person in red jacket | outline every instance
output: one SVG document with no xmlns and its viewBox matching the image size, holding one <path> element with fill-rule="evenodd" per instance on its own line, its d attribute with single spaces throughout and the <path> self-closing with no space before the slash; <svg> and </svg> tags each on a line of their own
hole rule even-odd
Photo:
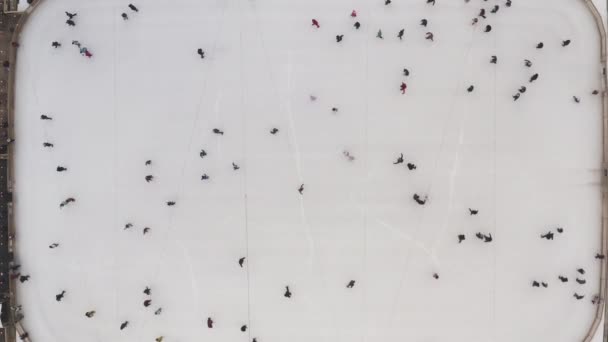
<svg viewBox="0 0 608 342">
<path fill-rule="evenodd" d="M 400 89 L 403 95 L 404 94 L 405 94 L 407 87 L 406 83 L 402 82 L 400 88 Z"/>
<path fill-rule="evenodd" d="M 320 28 L 319 22 L 315 19 L 312 19 L 312 25 L 318 28 Z"/>
</svg>

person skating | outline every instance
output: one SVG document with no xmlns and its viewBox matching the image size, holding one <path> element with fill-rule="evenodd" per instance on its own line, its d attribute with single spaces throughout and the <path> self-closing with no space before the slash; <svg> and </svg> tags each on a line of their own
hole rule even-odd
<svg viewBox="0 0 608 342">
<path fill-rule="evenodd" d="M 127 14 L 123 12 L 121 15 L 122 19 L 126 21 L 126 20 L 130 19 L 129 18 Z"/>
<path fill-rule="evenodd" d="M 473 26 L 475 26 L 479 21 L 480 20 L 476 17 L 472 19 L 471 24 Z"/>
<path fill-rule="evenodd" d="M 240 267 L 243 268 L 244 263 L 246 258 L 244 257 L 240 257 L 242 258 L 239 258 L 238 262 Z"/>
<path fill-rule="evenodd" d="M 246 332 L 247 330 L 247 325 L 242 325 L 240 329 L 241 332 Z"/>
<path fill-rule="evenodd" d="M 548 288 L 548 283 L 544 282 L 541 282 L 541 284 L 544 288 Z"/>
<path fill-rule="evenodd" d="M 79 49 L 81 46 L 81 45 L 79 41 L 75 40 L 73 40 L 72 43 L 72 45 L 74 45 L 78 47 Z"/>
<path fill-rule="evenodd" d="M 490 63 L 495 64 L 497 64 L 497 56 L 493 55 L 492 57 L 491 55 L 491 59 Z"/>
<path fill-rule="evenodd" d="M 404 68 L 403 71 L 403 76 L 408 77 L 409 77 L 410 73 L 410 71 L 406 68 Z"/>
<path fill-rule="evenodd" d="M 378 30 L 376 37 L 380 39 L 383 39 L 383 35 L 381 30 L 382 29 Z"/>
<path fill-rule="evenodd" d="M 286 289 L 284 293 L 284 297 L 289 298 L 291 298 L 292 294 L 290 290 L 289 286 L 285 286 L 285 290 Z"/>
<path fill-rule="evenodd" d="M 236 164 L 237 163 L 232 162 L 232 167 L 234 171 L 241 169 L 239 168 L 241 167 Z"/>
<path fill-rule="evenodd" d="M 304 184 L 301 184 L 299 188 L 298 189 L 298 193 L 299 191 L 300 195 L 303 195 L 304 188 Z"/>
<path fill-rule="evenodd" d="M 147 285 L 143 291 L 144 294 L 148 296 L 152 295 L 151 294 L 151 290 Z"/>
<path fill-rule="evenodd" d="M 74 19 L 75 16 L 77 16 L 77 13 L 72 13 L 65 11 L 66 16 L 67 14 L 68 19 Z"/>
<path fill-rule="evenodd" d="M 566 40 L 562 41 L 562 47 L 564 47 L 568 46 L 571 42 L 571 40 L 567 39 L 569 40 Z"/>
<path fill-rule="evenodd" d="M 360 22 L 356 21 L 358 22 L 355 22 L 353 26 L 355 27 L 355 29 L 359 30 L 361 26 Z"/>
<path fill-rule="evenodd" d="M 422 20 L 421 18 L 420 24 L 421 26 L 426 27 L 427 27 L 428 23 L 428 20 L 423 18 Z"/>
<path fill-rule="evenodd" d="M 129 4 L 128 6 L 132 11 L 137 12 L 139 11 L 137 7 L 132 4 Z"/>
<path fill-rule="evenodd" d="M 154 177 L 152 176 L 154 175 L 146 175 L 145 177 L 145 181 L 149 183 L 150 182 L 152 181 Z"/>
<path fill-rule="evenodd" d="M 72 19 L 68 19 L 66 22 L 67 25 L 72 27 L 76 26 L 76 24 Z"/>
<path fill-rule="evenodd" d="M 536 46 L 536 49 L 542 49 L 544 47 L 544 43 L 543 42 L 539 42 Z"/>
<path fill-rule="evenodd" d="M 420 205 L 425 205 L 426 202 L 428 198 L 428 196 L 425 196 L 423 200 L 416 192 L 413 196 L 414 201 L 415 201 Z"/>
<path fill-rule="evenodd" d="M 406 30 L 402 29 L 398 32 L 398 35 L 397 35 L 400 40 L 402 40 L 404 35 L 404 31 Z"/>
<path fill-rule="evenodd" d="M 318 20 L 314 19 L 312 19 L 312 26 L 315 26 L 316 28 L 320 28 L 320 26 Z"/>
<path fill-rule="evenodd" d="M 51 45 L 53 46 L 51 47 L 58 48 L 61 46 L 61 45 L 62 44 L 56 41 L 53 41 Z"/>
<path fill-rule="evenodd" d="M 478 210 L 469 208 L 468 209 L 470 216 L 473 216 L 478 214 Z"/>
<path fill-rule="evenodd" d="M 53 243 L 50 245 L 49 246 L 50 249 L 54 249 L 58 247 L 59 247 L 59 243 Z"/>
<path fill-rule="evenodd" d="M 85 315 L 87 318 L 91 318 L 95 315 L 96 311 L 94 310 L 90 310 L 92 311 L 87 311 L 85 314 Z"/>
<path fill-rule="evenodd" d="M 519 93 L 523 93 L 522 94 L 526 92 L 527 88 L 524 86 L 522 86 L 518 89 Z"/>
<path fill-rule="evenodd" d="M 207 326 L 209 329 L 213 328 L 214 322 L 211 317 L 208 317 L 207 322 Z"/>
<path fill-rule="evenodd" d="M 349 15 L 353 18 L 356 18 L 357 17 L 357 13 L 356 10 L 352 10 L 351 14 Z"/>
<path fill-rule="evenodd" d="M 536 74 L 532 75 L 529 82 L 531 83 L 537 80 L 539 76 L 539 74 L 538 73 L 534 73 Z"/>
<path fill-rule="evenodd" d="M 57 166 L 56 171 L 59 172 L 64 172 L 68 170 L 66 167 L 61 166 Z"/>
<path fill-rule="evenodd" d="M 150 160 L 146 160 L 145 165 L 148 166 L 152 164 L 152 161 Z"/>
<path fill-rule="evenodd" d="M 521 94 L 520 93 L 516 93 L 516 94 L 512 96 L 514 101 L 516 101 L 520 98 Z"/>
<path fill-rule="evenodd" d="M 40 119 L 43 120 L 53 120 L 52 117 L 48 116 L 43 114 L 43 115 L 40 116 Z"/>
<path fill-rule="evenodd" d="M 336 42 L 339 43 L 343 40 L 344 35 L 336 35 Z"/>
<path fill-rule="evenodd" d="M 467 88 L 467 92 L 471 93 L 472 91 L 473 93 L 474 88 L 474 87 L 475 86 L 471 85 Z"/>
<path fill-rule="evenodd" d="M 353 288 L 355 285 L 355 280 L 350 280 L 346 286 L 346 288 Z"/>
<path fill-rule="evenodd" d="M 592 95 L 598 95 L 599 93 L 599 91 L 597 90 L 593 90 L 592 93 Z"/>
<path fill-rule="evenodd" d="M 540 283 L 537 281 L 533 281 L 532 283 L 532 287 L 540 287 Z"/>
<path fill-rule="evenodd" d="M 479 13 L 478 16 L 483 18 L 486 19 L 486 12 L 484 8 L 482 8 Z"/>
<path fill-rule="evenodd" d="M 343 150 L 343 154 L 347 159 L 347 160 L 351 162 L 355 160 L 355 158 L 349 151 L 345 150 L 344 152 Z"/>
<path fill-rule="evenodd" d="M 223 131 L 219 129 L 215 128 L 211 131 L 215 134 L 220 135 L 224 135 L 224 131 Z"/>
<path fill-rule="evenodd" d="M 62 292 L 56 295 L 56 301 L 60 302 L 62 300 L 65 295 L 66 291 L 64 289 Z"/>
<path fill-rule="evenodd" d="M 279 129 L 275 128 L 273 128 L 270 130 L 270 134 L 274 135 L 279 132 Z"/>
<path fill-rule="evenodd" d="M 19 277 L 19 281 L 22 283 L 24 283 L 30 279 L 30 275 L 20 275 Z"/>
<path fill-rule="evenodd" d="M 201 49 L 203 48 L 198 48 L 197 50 L 197 54 L 202 58 L 200 59 L 204 59 L 205 58 L 205 54 L 203 50 Z"/>
<path fill-rule="evenodd" d="M 487 33 L 491 32 L 492 28 L 492 26 L 490 25 L 486 25 L 485 29 L 484 30 L 485 33 Z"/>
<path fill-rule="evenodd" d="M 200 158 L 205 158 L 203 157 L 207 156 L 207 152 L 203 149 L 202 149 L 199 154 Z"/>
<path fill-rule="evenodd" d="M 491 233 L 487 234 L 489 235 L 483 235 L 484 242 L 487 243 L 492 242 L 493 240 Z"/>
<path fill-rule="evenodd" d="M 585 279 L 581 279 L 577 278 L 574 280 L 579 284 L 583 285 L 586 284 L 586 280 Z"/>
<path fill-rule="evenodd" d="M 432 32 L 427 32 L 425 36 L 426 41 L 427 40 L 434 41 L 434 36 Z"/>
<path fill-rule="evenodd" d="M 595 256 L 595 260 L 596 259 L 602 260 L 605 259 L 605 255 L 604 254 L 600 254 L 598 252 Z"/>
<path fill-rule="evenodd" d="M 43 147 L 51 147 L 51 148 L 55 146 L 53 144 L 48 142 L 44 142 L 43 145 Z"/>
<path fill-rule="evenodd" d="M 525 59 L 524 61 L 524 65 L 527 67 L 531 67 L 532 66 L 532 62 L 529 60 Z"/>
<path fill-rule="evenodd" d="M 562 232 L 563 234 L 564 230 L 562 227 L 558 227 L 557 229 L 556 227 L 556 231 L 561 234 Z"/>
<path fill-rule="evenodd" d="M 427 0 L 426 3 L 429 4 L 433 5 L 434 7 L 435 3 L 435 0 Z"/>
<path fill-rule="evenodd" d="M 404 157 L 403 153 L 401 153 L 397 160 L 393 163 L 395 165 L 404 163 Z"/>
<path fill-rule="evenodd" d="M 133 224 L 132 223 L 129 223 L 125 224 L 123 231 L 124 230 L 125 230 L 129 229 L 133 227 Z"/>
<path fill-rule="evenodd" d="M 331 111 L 334 113 L 336 113 L 340 110 L 336 107 L 332 107 Z"/>
<path fill-rule="evenodd" d="M 512 3 L 512 0 L 507 0 L 505 4 L 506 7 L 511 7 Z"/>
<path fill-rule="evenodd" d="M 499 5 L 495 5 L 490 12 L 494 14 L 498 12 L 499 8 Z"/>
<path fill-rule="evenodd" d="M 553 232 L 549 232 L 545 234 L 542 234 L 540 237 L 544 239 L 551 240 L 553 240 L 554 236 L 554 233 Z"/>
<path fill-rule="evenodd" d="M 410 171 L 414 170 L 418 167 L 415 164 L 411 163 L 407 163 L 407 166 Z"/>
<path fill-rule="evenodd" d="M 144 229 L 142 231 L 143 235 L 146 235 L 150 230 L 150 228 L 148 227 L 144 227 Z"/>
<path fill-rule="evenodd" d="M 164 337 L 162 336 L 160 336 L 156 338 L 155 341 L 156 342 L 163 342 Z"/>
<path fill-rule="evenodd" d="M 206 174 L 204 174 L 201 176 L 201 180 L 208 180 L 211 178 Z"/>
<path fill-rule="evenodd" d="M 151 304 L 151 299 L 145 299 L 143 303 L 144 307 L 149 307 Z"/>
<path fill-rule="evenodd" d="M 576 96 L 573 96 L 573 99 L 575 103 L 580 103 L 580 99 Z"/>
<path fill-rule="evenodd" d="M 558 275 L 558 279 L 563 283 L 568 282 L 568 278 L 564 276 L 560 275 L 559 277 Z"/>
<path fill-rule="evenodd" d="M 167 201 L 166 204 L 168 206 L 174 206 L 176 203 L 177 202 L 171 201 Z"/>
<path fill-rule="evenodd" d="M 391 4 L 393 2 L 390 0 L 385 0 L 385 6 L 387 6 Z"/>
<path fill-rule="evenodd" d="M 406 83 L 404 82 L 402 82 L 400 86 L 400 90 L 402 94 L 405 94 L 407 87 Z"/>
<path fill-rule="evenodd" d="M 162 313 L 162 309 L 160 306 L 156 311 L 155 309 L 154 315 L 160 315 Z"/>
<path fill-rule="evenodd" d="M 126 328 L 128 326 L 129 322 L 130 321 L 124 321 L 120 326 L 120 330 L 122 330 Z"/>
<path fill-rule="evenodd" d="M 578 300 L 580 300 L 584 298 L 584 295 L 580 295 L 576 293 L 574 293 L 574 297 Z"/>
<path fill-rule="evenodd" d="M 577 271 L 579 274 L 583 275 L 585 274 L 585 270 L 582 268 L 578 268 Z"/>
</svg>

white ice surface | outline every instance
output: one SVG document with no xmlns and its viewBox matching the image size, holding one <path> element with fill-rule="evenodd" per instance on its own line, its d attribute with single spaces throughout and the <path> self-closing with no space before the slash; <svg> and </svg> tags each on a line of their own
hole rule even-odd
<svg viewBox="0 0 608 342">
<path fill-rule="evenodd" d="M 18 11 L 24 11 L 30 6 L 27 2 L 26 0 L 20 0 L 18 3 Z"/>
<path fill-rule="evenodd" d="M 593 258 L 600 245 L 601 100 L 589 93 L 600 85 L 597 30 L 582 1 L 558 0 L 514 1 L 514 6 L 486 16 L 493 29 L 488 35 L 469 23 L 483 5 L 488 11 L 495 1 L 441 1 L 434 8 L 419 1 L 396 0 L 386 8 L 382 1 L 344 0 L 139 0 L 137 15 L 128 10 L 126 1 L 47 0 L 33 15 L 22 35 L 17 66 L 16 140 L 16 210 L 18 259 L 32 279 L 17 288 L 32 341 L 150 341 L 162 334 L 166 341 L 245 341 L 257 336 L 258 342 L 340 341 L 569 342 L 582 340 L 596 312 L 589 299 L 599 290 L 599 264 Z M 400 152 L 419 166 L 415 172 L 391 164 Z M 539 235 L 560 225 L 566 230 L 553 241 L 540 240 Z M 411 69 L 406 96 L 398 92 L 403 67 Z M 79 55 L 71 40 L 78 40 L 95 55 L 91 60 Z M 426 207 L 417 206 L 410 197 L 416 192 L 430 195 Z M 64 10 L 78 12 L 75 28 L 66 27 Z M 144 286 L 152 287 L 153 307 L 143 308 Z M 478 231 L 493 234 L 494 242 L 484 245 L 473 236 Z M 574 283 L 578 266 L 586 268 L 586 286 Z M 350 10 L 357 9 L 363 29 L 354 31 Z M 523 83 L 529 88 L 517 103 L 510 98 Z M 59 211 L 59 202 L 72 195 L 78 202 Z M 549 289 L 531 288 L 533 279 L 549 281 Z M 217 326 L 209 331 L 203 321 L 213 316 Z M 435 43 L 423 40 L 426 30 L 434 31 Z M 284 285 L 290 285 L 294 298 L 283 298 Z M 342 156 L 343 149 L 357 157 L 351 164 Z M 407 30 L 403 43 L 395 37 L 402 26 Z M 559 273 L 571 278 L 566 285 L 556 281 Z M 246 268 L 238 268 L 237 259 L 247 255 Z M 537 71 L 540 79 L 529 86 L 527 79 Z M 222 137 L 210 133 L 215 126 L 227 132 Z M 469 206 L 481 210 L 477 217 L 467 215 Z M 319 31 L 309 25 L 312 17 L 321 22 Z M 202 61 L 195 52 L 200 46 L 208 55 Z M 58 304 L 54 297 L 66 289 L 66 298 Z M 422 17 L 429 19 L 429 29 L 417 25 Z M 459 232 L 468 235 L 465 243 L 456 244 Z M 358 281 L 354 289 L 344 289 L 350 278 Z M 499 56 L 498 66 L 488 63 L 491 54 Z M 530 70 L 522 65 L 526 57 L 535 63 Z M 58 164 L 70 168 L 66 173 L 54 172 Z M 346 34 L 342 44 L 335 43 L 335 34 Z M 568 49 L 560 46 L 562 39 L 573 39 Z M 127 330 L 117 329 L 123 320 L 131 321 Z M 98 314 L 89 320 L 83 313 L 95 309 Z M 546 42 L 543 51 L 533 48 L 539 40 Z M 57 50 L 49 45 L 56 39 L 64 45 Z M 53 122 L 39 120 L 41 114 L 52 115 Z M 55 144 L 54 149 L 43 149 L 44 140 Z M 275 137 L 267 132 L 274 126 L 281 130 Z M 202 160 L 198 155 L 202 147 L 210 154 Z M 154 174 L 154 183 L 143 181 L 146 174 Z M 238 329 L 245 322 L 251 328 L 244 334 Z M 201 173 L 209 173 L 211 181 L 201 182 Z M 51 251 L 47 246 L 55 241 L 62 245 Z M 129 13 L 129 22 L 119 18 L 122 11 Z M 465 90 L 471 83 L 477 88 L 470 95 Z M 304 197 L 295 190 L 305 182 Z M 178 203 L 170 209 L 164 203 L 170 199 Z M 381 27 L 385 40 L 374 38 Z M 587 295 L 576 302 L 573 292 Z M 151 313 L 162 305 L 160 317 Z M 129 221 L 136 227 L 122 230 Z M 233 172 L 232 161 L 242 168 Z"/>
</svg>

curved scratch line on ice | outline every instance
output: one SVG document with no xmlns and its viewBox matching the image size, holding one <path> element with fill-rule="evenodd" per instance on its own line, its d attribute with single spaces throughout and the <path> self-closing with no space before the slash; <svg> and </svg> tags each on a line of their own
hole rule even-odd
<svg viewBox="0 0 608 342">
<path fill-rule="evenodd" d="M 445 215 L 443 215 L 444 219 L 441 228 L 440 232 L 436 235 L 437 239 L 436 237 L 431 248 L 434 252 L 441 241 L 441 238 L 447 229 L 448 224 L 451 212 L 452 212 L 454 202 L 453 199 L 454 197 L 455 179 L 459 165 L 460 154 L 457 151 L 455 160 L 451 167 L 449 179 L 449 195 L 448 206 Z M 461 125 L 461 137 L 463 131 Z M 460 140 L 460 145 L 462 145 L 462 140 Z"/>
<path fill-rule="evenodd" d="M 298 143 L 290 97 L 291 95 L 292 76 L 293 65 L 291 61 L 293 52 L 289 51 L 288 56 L 288 71 L 287 76 L 288 90 L 286 98 L 287 104 L 287 110 L 289 122 L 289 126 L 290 134 L 288 135 L 290 139 L 290 143 L 293 147 L 293 155 L 300 184 L 304 184 L 301 163 L 301 156 Z M 300 206 L 300 211 L 307 238 L 309 249 L 308 263 L 309 267 L 312 267 L 315 253 L 315 247 L 310 226 L 308 222 L 303 198 L 301 195 L 299 200 Z"/>
<path fill-rule="evenodd" d="M 439 266 L 439 261 L 434 253 L 434 249 L 430 248 L 426 246 L 420 241 L 405 233 L 394 226 L 387 223 L 379 219 L 375 219 L 376 222 L 387 228 L 394 233 L 400 238 L 409 242 L 410 244 L 424 252 L 430 259 L 434 266 Z"/>
<path fill-rule="evenodd" d="M 182 241 L 181 239 L 175 239 L 176 244 L 181 248 L 183 254 L 189 270 L 190 275 L 192 292 L 195 297 L 194 304 L 197 305 L 200 301 L 200 296 L 199 291 L 197 291 L 198 288 L 192 263 L 188 249 Z"/>
</svg>

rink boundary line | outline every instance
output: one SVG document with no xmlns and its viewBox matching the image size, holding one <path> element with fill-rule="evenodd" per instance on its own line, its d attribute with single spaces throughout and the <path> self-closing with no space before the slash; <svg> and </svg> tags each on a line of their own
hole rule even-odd
<svg viewBox="0 0 608 342">
<path fill-rule="evenodd" d="M 17 54 L 18 47 L 11 45 L 8 46 L 10 69 L 8 81 L 7 104 L 8 136 L 14 139 L 14 123 L 15 81 Z M 9 299 L 10 306 L 9 323 L 5 329 L 5 342 L 18 342 L 17 337 L 22 335 L 27 332 L 21 322 L 15 322 L 16 310 L 16 283 L 17 279 L 9 279 L 9 290 L 10 294 Z M 11 42 L 19 42 L 21 32 L 31 14 L 43 0 L 33 0 L 32 4 L 23 12 L 14 14 L 20 15 L 12 35 Z M 9 202 L 8 215 L 8 223 L 9 243 L 8 247 L 10 255 L 15 253 L 13 237 L 15 236 L 14 211 L 14 202 Z M 9 144 L 7 147 L 8 160 L 7 175 L 7 189 L 9 193 L 13 193 L 14 177 L 14 172 L 13 147 Z M 27 337 L 21 340 L 27 342 L 31 342 L 31 338 Z"/>
<path fill-rule="evenodd" d="M 602 138 L 603 142 L 602 163 L 602 210 L 601 253 L 608 256 L 608 120 L 607 66 L 606 35 L 606 29 L 602 18 L 596 5 L 590 0 L 582 0 L 585 4 L 593 17 L 600 37 L 600 51 L 602 110 Z M 603 258 L 601 262 L 600 283 L 600 301 L 596 308 L 596 313 L 594 319 L 582 342 L 591 342 L 595 336 L 608 308 L 605 304 L 607 281 L 607 260 Z M 8 82 L 7 107 L 8 127 L 9 137 L 14 138 L 15 75 L 16 71 L 17 53 L 18 48 L 12 45 L 8 47 L 10 67 Z M 10 307 L 9 324 L 4 327 L 6 335 L 5 342 L 17 342 L 16 331 L 20 335 L 26 332 L 21 322 L 15 322 L 16 294 L 16 279 L 9 279 Z M 13 32 L 11 42 L 18 42 L 22 30 L 30 16 L 44 0 L 34 0 L 25 11 L 16 13 L 8 12 L 20 16 Z M 8 215 L 9 253 L 15 253 L 14 244 L 15 228 L 13 211 L 14 203 L 9 201 Z M 9 144 L 7 148 L 8 159 L 7 178 L 7 186 L 9 193 L 13 193 L 14 177 L 13 147 Z M 604 322 L 603 341 L 608 342 L 608 322 Z M 30 338 L 26 337 L 23 342 L 31 342 Z"/>
<path fill-rule="evenodd" d="M 607 183 L 608 174 L 608 106 L 606 68 L 606 29 L 598 9 L 591 0 L 583 0 L 595 21 L 600 38 L 600 58 L 602 106 L 602 136 L 603 142 L 602 165 L 603 172 L 602 183 L 602 229 L 601 236 L 602 254 L 607 255 L 608 205 L 608 181 Z M 607 270 L 606 259 L 601 260 L 600 285 L 600 301 L 597 306 L 595 316 L 592 324 L 586 334 L 583 342 L 590 342 L 595 337 L 606 309 L 605 301 L 606 297 L 606 272 Z M 604 335 L 602 341 L 607 342 L 608 333 L 608 326 L 605 321 L 603 332 Z"/>
</svg>

